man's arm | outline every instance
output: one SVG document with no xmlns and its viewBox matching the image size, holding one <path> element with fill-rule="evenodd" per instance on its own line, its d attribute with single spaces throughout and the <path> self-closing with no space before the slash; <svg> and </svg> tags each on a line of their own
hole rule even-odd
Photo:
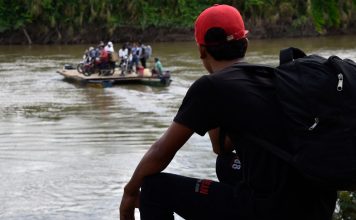
<svg viewBox="0 0 356 220">
<path fill-rule="evenodd" d="M 192 130 L 180 124 L 173 122 L 161 138 L 156 141 L 145 154 L 136 168 L 129 182 L 125 187 L 123 197 L 120 206 L 120 219 L 125 220 L 130 220 L 134 219 L 134 210 L 138 203 L 139 195 L 139 190 L 143 182 L 144 177 L 158 173 L 165 169 L 169 164 L 175 155 L 178 150 L 182 147 L 191 136 L 194 132 Z"/>
<path fill-rule="evenodd" d="M 216 128 L 208 131 L 214 153 L 219 154 L 221 153 L 220 138 L 220 128 Z M 225 152 L 229 152 L 233 151 L 233 145 L 229 137 L 226 134 L 224 142 L 224 150 Z"/>
</svg>

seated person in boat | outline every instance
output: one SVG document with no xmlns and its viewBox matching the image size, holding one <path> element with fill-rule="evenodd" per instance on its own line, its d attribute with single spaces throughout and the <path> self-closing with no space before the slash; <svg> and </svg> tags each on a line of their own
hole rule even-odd
<svg viewBox="0 0 356 220">
<path fill-rule="evenodd" d="M 92 47 L 89 47 L 88 57 L 89 55 L 88 60 L 89 62 L 93 62 L 95 59 L 97 55 L 96 49 L 95 48 L 91 46 Z"/>
<path fill-rule="evenodd" d="M 154 75 L 156 74 L 160 76 L 163 76 L 163 67 L 159 59 L 160 58 L 155 57 L 157 58 L 154 58 L 155 63 L 154 68 L 152 71 L 153 76 Z"/>
<path fill-rule="evenodd" d="M 89 62 L 89 51 L 87 48 L 84 52 L 83 57 L 83 61 L 85 62 Z"/>
<path fill-rule="evenodd" d="M 103 69 L 107 67 L 109 63 L 109 55 L 108 51 L 104 49 L 105 44 L 101 44 L 98 46 L 99 50 L 99 57 L 96 58 L 96 66 L 97 64 L 100 69 Z"/>
</svg>

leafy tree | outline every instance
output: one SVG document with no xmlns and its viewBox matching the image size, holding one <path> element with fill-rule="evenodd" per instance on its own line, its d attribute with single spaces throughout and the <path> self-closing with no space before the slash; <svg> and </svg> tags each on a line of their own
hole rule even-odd
<svg viewBox="0 0 356 220">
<path fill-rule="evenodd" d="M 356 192 L 349 192 L 343 191 L 339 193 L 338 206 L 335 215 L 335 220 L 352 220 L 356 219 Z"/>
<path fill-rule="evenodd" d="M 26 4 L 22 4 L 15 1 L 9 0 L 1 0 L 0 3 L 0 32 L 11 30 L 15 30 L 23 28 L 26 24 L 30 22 L 32 18 L 30 14 L 28 13 L 28 9 Z"/>
<path fill-rule="evenodd" d="M 317 30 L 321 33 L 325 32 L 325 28 L 331 27 L 335 27 L 335 28 L 339 27 L 340 23 L 340 15 L 339 11 L 338 2 L 337 0 L 311 0 L 311 6 L 310 4 L 311 12 L 310 10 L 315 25 Z"/>
<path fill-rule="evenodd" d="M 89 31 L 100 32 L 109 36 L 125 27 L 142 30 L 148 27 L 165 28 L 192 28 L 195 19 L 199 12 L 215 3 L 232 5 L 238 8 L 245 19 L 251 26 L 263 28 L 273 25 L 290 24 L 292 28 L 299 28 L 313 20 L 316 31 L 320 33 L 326 33 L 330 29 L 353 27 L 356 22 L 356 0 L 246 0 L 242 1 L 234 0 L 201 0 L 197 1 L 183 0 L 16 0 L 0 0 L 0 33 L 6 31 L 11 32 L 24 31 L 29 38 L 31 34 L 37 36 L 45 36 L 45 38 L 60 41 L 63 35 L 68 38 L 83 35 Z"/>
</svg>

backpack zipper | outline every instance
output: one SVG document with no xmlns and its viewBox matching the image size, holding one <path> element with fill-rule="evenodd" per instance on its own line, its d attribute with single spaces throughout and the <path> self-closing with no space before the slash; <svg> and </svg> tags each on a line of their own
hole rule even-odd
<svg viewBox="0 0 356 220">
<path fill-rule="evenodd" d="M 339 91 L 339 92 L 343 90 L 343 75 L 344 74 L 340 73 L 338 74 L 338 78 L 337 91 Z"/>
<path fill-rule="evenodd" d="M 307 129 L 310 131 L 311 131 L 317 126 L 319 122 L 319 118 L 317 117 L 315 118 L 314 119 L 314 124 Z"/>
</svg>

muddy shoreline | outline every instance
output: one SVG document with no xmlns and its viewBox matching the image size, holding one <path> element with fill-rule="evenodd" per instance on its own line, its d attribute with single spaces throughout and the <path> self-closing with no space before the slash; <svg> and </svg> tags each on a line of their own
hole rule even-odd
<svg viewBox="0 0 356 220">
<path fill-rule="evenodd" d="M 80 30 L 74 33 L 72 31 L 55 29 L 46 31 L 46 33 L 41 32 L 35 27 L 28 27 L 28 28 L 15 31 L 0 33 L 0 45 L 15 44 L 23 45 L 30 44 L 97 44 L 100 40 L 107 41 L 112 41 L 116 43 L 137 41 L 148 42 L 169 42 L 190 41 L 194 41 L 194 32 L 193 28 L 163 28 L 149 27 L 145 29 L 128 27 L 124 27 L 118 28 L 109 35 L 108 32 L 105 28 L 92 28 L 84 27 Z M 300 28 L 296 29 L 288 25 L 264 25 L 254 26 L 247 23 L 246 26 L 249 31 L 249 39 L 281 38 L 309 37 L 335 35 L 356 34 L 356 25 L 352 25 L 346 29 L 334 29 L 326 30 L 325 33 L 321 34 L 316 31 L 313 25 L 306 25 Z"/>
</svg>

